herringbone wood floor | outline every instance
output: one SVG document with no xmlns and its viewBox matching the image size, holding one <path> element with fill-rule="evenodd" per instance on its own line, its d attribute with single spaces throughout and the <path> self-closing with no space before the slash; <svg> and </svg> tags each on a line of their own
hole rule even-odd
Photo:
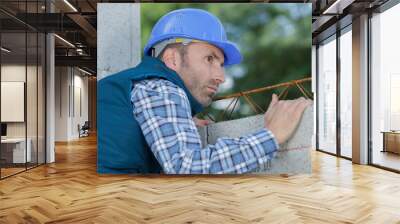
<svg viewBox="0 0 400 224">
<path fill-rule="evenodd" d="M 313 175 L 275 176 L 242 175 L 238 176 L 152 176 L 96 175 L 96 144 L 94 136 L 66 144 L 56 144 L 56 163 L 40 167 L 7 179 L 0 181 L 0 223 L 174 223 L 374 223 L 400 223 L 400 175 L 372 167 L 355 165 L 348 161 L 318 152 L 313 153 Z"/>
</svg>

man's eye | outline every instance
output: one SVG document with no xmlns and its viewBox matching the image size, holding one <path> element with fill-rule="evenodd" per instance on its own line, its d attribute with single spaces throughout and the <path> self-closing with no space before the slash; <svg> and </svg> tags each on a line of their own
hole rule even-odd
<svg viewBox="0 0 400 224">
<path fill-rule="evenodd" d="M 212 56 L 207 56 L 207 61 L 211 63 L 214 61 L 214 57 Z"/>
</svg>

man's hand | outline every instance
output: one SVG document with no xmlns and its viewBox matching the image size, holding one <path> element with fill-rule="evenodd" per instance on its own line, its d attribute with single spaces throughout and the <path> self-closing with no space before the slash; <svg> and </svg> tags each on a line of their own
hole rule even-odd
<svg viewBox="0 0 400 224">
<path fill-rule="evenodd" d="M 271 102 L 264 116 L 265 127 L 271 131 L 274 135 L 278 143 L 281 144 L 287 141 L 294 131 L 300 121 L 300 119 L 306 107 L 312 104 L 312 100 L 306 100 L 303 96 L 295 100 L 278 100 L 277 94 L 273 94 Z"/>
<path fill-rule="evenodd" d="M 207 120 L 200 119 L 196 117 L 193 117 L 194 123 L 195 121 L 196 126 L 203 127 L 209 125 L 209 124 L 214 123 L 214 122 Z"/>
</svg>

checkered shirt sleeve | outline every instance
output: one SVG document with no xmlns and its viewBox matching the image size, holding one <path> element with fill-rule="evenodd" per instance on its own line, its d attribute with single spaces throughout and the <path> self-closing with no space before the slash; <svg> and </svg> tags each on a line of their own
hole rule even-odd
<svg viewBox="0 0 400 224">
<path fill-rule="evenodd" d="M 279 146 L 273 135 L 268 129 L 264 128 L 247 135 L 236 138 L 219 138 L 215 145 L 210 145 L 202 146 L 198 131 L 191 115 L 191 109 L 189 101 L 183 89 L 167 80 L 161 79 L 147 79 L 135 83 L 131 93 L 131 101 L 133 108 L 133 114 L 140 126 L 146 141 L 165 173 L 170 174 L 238 174 L 250 172 L 263 165 L 274 157 Z"/>
</svg>

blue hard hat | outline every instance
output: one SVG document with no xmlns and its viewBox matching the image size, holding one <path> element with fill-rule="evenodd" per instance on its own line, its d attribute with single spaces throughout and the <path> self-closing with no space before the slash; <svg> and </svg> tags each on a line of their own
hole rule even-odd
<svg viewBox="0 0 400 224">
<path fill-rule="evenodd" d="M 203 41 L 213 45 L 223 51 L 225 59 L 224 65 L 231 65 L 240 63 L 242 60 L 242 56 L 239 50 L 235 44 L 227 40 L 226 33 L 223 26 L 217 17 L 206 11 L 198 9 L 187 8 L 172 11 L 160 18 L 153 28 L 149 39 L 144 49 L 144 55 L 151 55 L 152 47 L 158 43 L 173 38 L 184 38 Z"/>
</svg>

